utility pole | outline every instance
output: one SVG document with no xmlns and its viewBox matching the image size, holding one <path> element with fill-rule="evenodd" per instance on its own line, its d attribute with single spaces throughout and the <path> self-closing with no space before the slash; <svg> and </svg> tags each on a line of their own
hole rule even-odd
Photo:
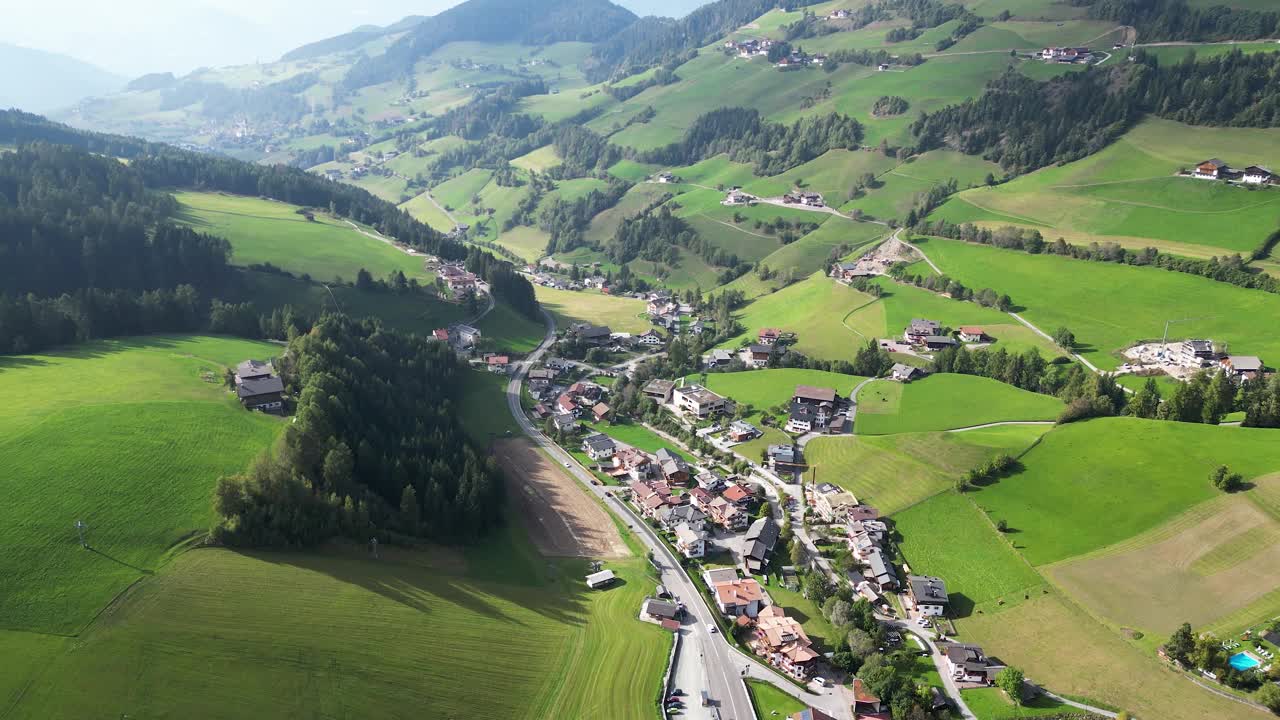
<svg viewBox="0 0 1280 720">
<path fill-rule="evenodd" d="M 89 548 L 85 539 L 85 530 L 88 526 L 81 520 L 76 520 L 75 526 L 78 531 L 80 545 L 84 548 Z"/>
</svg>

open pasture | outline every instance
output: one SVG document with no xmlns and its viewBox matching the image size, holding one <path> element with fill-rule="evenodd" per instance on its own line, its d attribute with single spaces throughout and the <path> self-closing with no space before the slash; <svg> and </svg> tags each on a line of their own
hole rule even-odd
<svg viewBox="0 0 1280 720">
<path fill-rule="evenodd" d="M 296 274 L 306 274 L 318 280 L 327 281 L 340 277 L 349 282 L 354 281 L 359 269 L 365 268 L 376 277 L 384 277 L 397 270 L 421 280 L 431 279 L 420 256 L 410 255 L 388 244 L 360 234 L 343 220 L 317 213 L 314 221 L 309 221 L 297 212 L 298 206 L 262 199 L 201 192 L 182 192 L 175 195 L 181 204 L 179 219 L 197 230 L 226 238 L 232 244 L 232 261 L 239 265 L 269 263 Z"/>
<path fill-rule="evenodd" d="M 637 299 L 610 296 L 594 292 L 583 291 L 579 292 L 559 290 L 538 286 L 534 288 L 539 301 L 556 319 L 559 329 L 566 329 L 574 322 L 586 322 L 608 326 L 616 332 L 642 333 L 652 326 L 644 315 L 645 303 Z"/>
<path fill-rule="evenodd" d="M 855 386 L 865 378 L 826 371 L 791 368 L 779 368 L 727 373 L 707 373 L 704 385 L 716 393 L 732 398 L 740 405 L 746 404 L 758 409 L 788 405 L 797 385 L 804 385 L 834 389 L 838 397 L 847 398 Z M 700 382 L 699 375 L 689 377 L 690 382 Z"/>
<path fill-rule="evenodd" d="M 855 431 L 861 435 L 879 435 L 906 432 L 946 430 L 998 422 L 1054 420 L 1063 408 L 1063 403 L 1054 397 L 1024 390 L 985 377 L 951 374 L 936 374 L 904 385 L 888 380 L 881 380 L 865 385 L 859 395 Z"/>
<path fill-rule="evenodd" d="M 856 309 L 874 301 L 870 296 L 834 282 L 819 272 L 801 281 L 772 294 L 763 296 L 745 307 L 738 318 L 746 330 L 742 335 L 722 343 L 721 347 L 736 347 L 747 342 L 754 342 L 760 327 L 774 327 L 797 334 L 797 341 L 794 347 L 800 352 L 813 357 L 832 360 L 851 360 L 865 340 L 842 323 L 842 318 Z M 814 312 L 814 308 L 821 308 L 823 312 Z"/>
<path fill-rule="evenodd" d="M 1280 520 L 1260 510 L 1245 493 L 1215 498 L 1194 507 L 1153 530 L 1089 556 L 1045 567 L 1045 572 L 1068 594 L 1111 623 L 1164 637 L 1186 621 L 1199 629 L 1263 599 L 1280 584 Z M 1280 612 L 1280 605 L 1272 601 L 1272 612 Z"/>
<path fill-rule="evenodd" d="M 1096 621 L 1074 605 L 1052 593 L 1038 595 L 999 612 L 975 614 L 958 622 L 960 641 L 980 644 L 987 652 L 1018 668 L 1056 693 L 1081 696 L 1126 709 L 1137 717 L 1170 720 L 1196 720 L 1213 717 L 1265 720 L 1270 714 L 1209 693 L 1192 683 Z"/>
<path fill-rule="evenodd" d="M 216 549 L 189 552 L 137 587 L 65 652 L 54 652 L 7 713 L 13 718 L 153 716 L 228 718 L 267 718 L 324 715 L 401 717 L 408 706 L 434 717 L 575 718 L 614 717 L 649 720 L 653 713 L 653 695 L 671 643 L 668 633 L 635 620 L 635 609 L 653 585 L 643 559 L 622 559 L 607 562 L 623 582 L 603 592 L 588 592 L 580 578 L 588 572 L 586 560 L 541 558 L 534 554 L 517 526 L 510 534 L 464 553 L 441 547 L 430 552 L 384 549 L 375 563 L 362 548 L 338 548 L 322 553 L 240 553 Z M 0 675 L 20 670 L 24 663 L 9 663 Z M 0 636 L 6 655 L 12 657 L 8 637 Z"/>
<path fill-rule="evenodd" d="M 208 529 L 213 519 L 210 499 L 217 477 L 242 471 L 252 457 L 269 447 L 281 426 L 279 419 L 243 411 L 223 385 L 225 367 L 251 357 L 266 359 L 279 352 L 279 346 L 231 339 L 178 336 L 95 342 L 67 350 L 0 359 L 0 391 L 7 400 L 0 416 L 0 451 L 6 470 L 0 481 L 7 499 L 0 511 L 0 572 L 7 590 L 0 594 L 0 612 L 6 628 L 61 634 L 75 634 L 122 590 L 162 566 L 177 546 Z M 89 550 L 79 546 L 74 522 L 85 521 Z"/>
<path fill-rule="evenodd" d="M 1280 317 L 1280 297 L 1197 276 L 1159 269 L 1073 259 L 1054 255 L 1036 255 L 944 239 L 932 239 L 917 245 L 947 273 L 971 288 L 992 287 L 1011 296 L 1017 305 L 1026 307 L 1020 314 L 1047 333 L 1063 325 L 1073 331 L 1080 345 L 1075 350 L 1101 368 L 1116 368 L 1122 361 L 1115 353 L 1139 341 L 1162 338 L 1167 320 L 1181 321 L 1169 326 L 1169 339 L 1206 338 L 1229 344 L 1233 352 L 1280 359 L 1280 338 L 1262 330 L 1255 319 Z"/>
<path fill-rule="evenodd" d="M 944 492 L 893 516 L 896 533 L 900 536 L 899 549 L 914 573 L 940 576 L 945 579 L 953 614 L 958 617 L 970 616 L 978 606 L 987 609 L 988 604 L 1004 601 L 1005 605 L 1024 600 L 1025 594 L 1039 593 L 1045 581 L 1009 544 L 998 532 L 992 522 L 970 503 L 966 497 L 954 492 Z"/>
<path fill-rule="evenodd" d="M 1003 519 L 1017 531 L 1014 540 L 1018 548 L 1033 565 L 1043 565 L 1090 553 L 1150 531 L 1220 493 L 1211 486 L 1208 473 L 1223 463 L 1250 479 L 1280 469 L 1280 442 L 1268 430 L 1117 418 L 1103 418 L 1057 427 L 1021 459 L 1023 470 L 980 489 L 971 496 L 993 519 Z"/>
<path fill-rule="evenodd" d="M 874 505 L 884 514 L 893 514 L 953 486 L 956 477 L 999 453 L 1020 454 L 1047 430 L 1046 426 L 1007 426 L 960 433 L 913 433 L 879 436 L 833 436 L 816 438 L 806 446 L 805 457 L 812 478 L 819 482 L 830 481 L 852 492 L 863 502 Z"/>
<path fill-rule="evenodd" d="M 956 222 L 979 222 L 989 225 L 1012 224 L 1038 228 L 1050 239 L 1059 230 L 1084 236 L 1089 241 L 1113 241 L 1133 247 L 1145 240 L 1149 244 L 1172 243 L 1167 251 L 1177 254 L 1178 244 L 1248 254 L 1275 229 L 1280 206 L 1280 193 L 1174 176 L 1178 171 L 1215 156 L 1238 168 L 1253 164 L 1274 164 L 1280 160 L 1280 131 L 1274 129 L 1200 128 L 1162 120 L 1147 120 L 1102 151 L 1066 165 L 1042 169 L 997 187 L 973 189 L 959 194 L 932 215 Z"/>
</svg>

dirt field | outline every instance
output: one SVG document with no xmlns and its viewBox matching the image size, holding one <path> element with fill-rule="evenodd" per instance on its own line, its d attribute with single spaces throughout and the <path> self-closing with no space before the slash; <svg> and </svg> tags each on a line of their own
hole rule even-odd
<svg viewBox="0 0 1280 720">
<path fill-rule="evenodd" d="M 629 554 L 611 518 L 566 472 L 524 439 L 499 440 L 492 445 L 495 456 L 507 474 L 512 496 L 527 519 L 531 537 L 540 551 L 546 556 L 603 558 L 625 556 Z"/>
<path fill-rule="evenodd" d="M 1254 603 L 1280 584 L 1280 523 L 1241 494 L 1206 503 L 1114 551 L 1084 559 L 1064 562 L 1046 569 L 1051 578 L 1070 595 L 1110 621 L 1160 635 L 1168 634 L 1184 621 L 1198 628 Z"/>
</svg>

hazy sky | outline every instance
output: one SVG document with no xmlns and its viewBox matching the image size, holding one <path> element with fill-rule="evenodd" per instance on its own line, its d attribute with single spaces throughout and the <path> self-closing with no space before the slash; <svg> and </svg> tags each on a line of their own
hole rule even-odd
<svg viewBox="0 0 1280 720">
<path fill-rule="evenodd" d="M 458 0 L 0 0 L 4 21 L 0 26 L 0 42 L 67 54 L 128 77 L 159 71 L 184 73 L 203 65 L 224 65 L 273 60 L 298 45 L 345 32 L 363 23 L 385 25 L 411 14 L 429 15 L 455 4 Z"/>
<path fill-rule="evenodd" d="M 387 25 L 411 14 L 432 15 L 456 3 L 460 0 L 0 0 L 0 42 L 67 54 L 129 78 L 150 72 L 172 71 L 180 75 L 200 66 L 219 66 L 275 60 L 283 53 L 305 43 L 339 34 L 363 24 Z M 701 0 L 624 0 L 620 3 L 641 14 L 683 15 Z"/>
</svg>

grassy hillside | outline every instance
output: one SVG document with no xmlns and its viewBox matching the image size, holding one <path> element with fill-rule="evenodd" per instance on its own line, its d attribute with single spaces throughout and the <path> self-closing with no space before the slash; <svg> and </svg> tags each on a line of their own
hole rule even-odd
<svg viewBox="0 0 1280 720">
<path fill-rule="evenodd" d="M 189 552 L 131 591 L 106 622 L 98 623 L 78 641 L 75 651 L 55 649 L 7 714 L 16 718 L 111 716 L 171 716 L 221 718 L 400 716 L 408 706 L 434 717 L 593 718 L 606 711 L 612 717 L 649 720 L 653 712 L 653 696 L 671 641 L 668 633 L 635 619 L 636 607 L 653 585 L 643 560 L 634 558 L 608 564 L 625 582 L 605 592 L 588 592 L 580 579 L 588 570 L 585 560 L 545 560 L 532 555 L 517 527 L 511 535 L 470 551 L 403 552 L 384 548 L 373 563 L 362 548 L 303 554 L 237 553 L 221 549 Z M 6 656 L 16 650 L 9 635 L 0 635 Z M 0 677 L 19 670 L 20 664 L 8 664 Z"/>
<path fill-rule="evenodd" d="M 1009 421 L 1043 421 L 1055 419 L 1063 408 L 1063 403 L 1055 397 L 1026 391 L 998 381 L 976 376 L 948 374 L 937 374 L 906 384 L 881 379 L 867 385 L 859 392 L 855 431 L 862 435 L 880 435 L 904 432 L 918 432 L 942 430 Z"/>
<path fill-rule="evenodd" d="M 957 477 L 998 453 L 1019 454 L 1038 439 L 1048 428 L 1041 426 L 1007 426 L 961 433 L 912 433 L 878 436 L 836 436 L 815 438 L 806 446 L 805 455 L 813 479 L 819 482 L 830 481 L 854 493 L 861 501 L 874 505 L 884 514 L 890 514 L 911 506 L 953 486 Z"/>
<path fill-rule="evenodd" d="M 935 238 L 919 246 L 948 274 L 971 287 L 993 287 L 1012 296 L 1016 304 L 1025 306 L 1024 317 L 1048 333 L 1063 325 L 1071 329 L 1082 346 L 1076 349 L 1101 368 L 1115 368 L 1122 361 L 1112 353 L 1143 339 L 1161 339 L 1167 320 L 1190 320 L 1170 325 L 1170 338 L 1205 337 L 1229 344 L 1233 352 L 1261 356 L 1264 360 L 1280 357 L 1280 338 L 1262 330 L 1256 318 L 1280 317 L 1280 297 L 1192 275 L 1151 268 L 1078 260 L 1059 256 L 1037 255 Z"/>
<path fill-rule="evenodd" d="M 1015 551 L 990 522 L 966 497 L 954 492 L 945 492 L 893 516 L 895 528 L 902 538 L 898 548 L 914 573 L 942 576 L 945 581 L 955 617 L 971 616 L 975 608 L 997 600 L 1016 601 L 1033 590 L 1037 592 L 1045 583 L 1038 573 Z"/>
<path fill-rule="evenodd" d="M 421 256 L 411 256 L 385 243 L 362 235 L 344 221 L 317 214 L 314 223 L 297 213 L 297 206 L 262 199 L 201 192 L 182 192 L 175 195 L 183 207 L 179 218 L 200 231 L 218 235 L 230 241 L 233 249 L 233 262 L 239 265 L 270 263 L 295 274 L 307 274 L 319 281 L 331 281 L 337 276 L 351 283 L 361 267 L 381 278 L 397 270 L 424 281 L 432 278 L 425 270 Z"/>
<path fill-rule="evenodd" d="M 972 498 L 994 518 L 1004 520 L 1017 531 L 1017 547 L 1032 564 L 1043 565 L 1103 548 L 1157 527 L 1190 508 L 1219 494 L 1207 479 L 1214 468 L 1225 463 L 1248 479 L 1280 470 L 1280 440 L 1267 430 L 1211 426 L 1111 417 L 1057 428 L 1021 459 L 1025 470 L 978 491 Z"/>
<path fill-rule="evenodd" d="M 758 409 L 788 404 L 797 385 L 806 385 L 833 389 L 839 397 L 848 397 L 855 386 L 865 378 L 824 371 L 790 368 L 783 368 L 729 373 L 708 373 L 705 377 L 705 386 L 717 393 L 731 398 L 740 404 L 748 404 Z M 699 376 L 691 376 L 690 381 L 700 382 Z"/>
<path fill-rule="evenodd" d="M 558 329 L 564 329 L 574 322 L 586 322 L 607 325 L 615 332 L 641 333 L 652 326 L 644 315 L 645 302 L 631 298 L 615 297 L 593 292 L 579 292 L 558 290 L 539 286 L 535 288 L 539 303 L 555 317 Z"/>
<path fill-rule="evenodd" d="M 265 359 L 279 352 L 279 346 L 220 338 L 161 337 L 91 343 L 70 350 L 0 359 L 0 389 L 7 401 L 0 413 L 0 451 L 8 470 L 0 481 L 7 499 L 0 511 L 0 541 L 8 550 L 0 556 L 0 569 L 10 589 L 0 596 L 0 610 L 7 628 L 74 634 L 132 582 L 158 570 L 179 543 L 208 529 L 213 520 L 210 499 L 216 477 L 242 471 L 250 459 L 269 446 L 282 425 L 278 419 L 243 411 L 222 384 L 225 367 L 251 357 Z M 91 551 L 78 546 L 74 521 L 86 522 Z"/>
<path fill-rule="evenodd" d="M 804 280 L 774 293 L 760 298 L 748 305 L 740 312 L 738 319 L 745 329 L 742 335 L 722 343 L 721 347 L 736 347 L 745 342 L 754 341 L 760 328 L 773 327 L 796 333 L 797 337 L 795 348 L 802 353 L 820 359 L 851 359 L 866 339 L 844 324 L 843 319 L 856 310 L 875 301 L 870 296 L 834 282 L 819 272 Z M 814 308 L 821 308 L 822 312 L 814 312 Z"/>
<path fill-rule="evenodd" d="M 978 222 L 989 225 L 1016 224 L 1040 229 L 1049 239 L 1061 234 L 1074 241 L 1116 242 L 1129 247 L 1155 246 L 1171 253 L 1202 257 L 1227 251 L 1248 254 L 1276 229 L 1276 218 L 1280 211 L 1280 191 L 1253 191 L 1220 183 L 1175 177 L 1175 173 L 1210 157 L 1219 157 L 1238 169 L 1253 164 L 1272 166 L 1280 161 L 1280 130 L 1243 128 L 1202 128 L 1149 119 L 1100 152 L 1073 163 L 1038 171 L 997 187 L 962 192 L 933 215 L 957 222 Z"/>
</svg>

